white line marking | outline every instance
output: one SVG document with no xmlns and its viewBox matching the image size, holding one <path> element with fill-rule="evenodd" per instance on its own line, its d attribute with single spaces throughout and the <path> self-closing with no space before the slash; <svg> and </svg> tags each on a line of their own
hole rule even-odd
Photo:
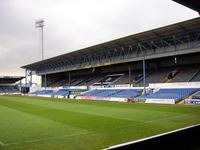
<svg viewBox="0 0 200 150">
<path fill-rule="evenodd" d="M 44 141 L 57 139 L 66 138 L 77 136 L 90 134 L 94 132 L 84 132 L 86 133 L 73 134 L 69 135 L 65 135 L 54 137 L 43 138 L 31 140 L 27 140 L 22 142 L 17 142 L 5 144 L 3 144 L 4 146 L 17 145 L 27 143 L 32 143 Z"/>
<path fill-rule="evenodd" d="M 160 134 L 145 138 L 129 142 L 125 143 L 112 146 L 109 147 L 103 150 L 107 150 L 116 148 L 120 148 L 120 147 L 136 143 L 150 139 L 158 137 L 165 135 L 166 135 L 176 132 L 181 131 L 187 129 L 188 129 L 199 126 L 200 124 L 196 124 L 198 125 L 194 125 L 182 128 L 175 130 Z"/>
<path fill-rule="evenodd" d="M 146 121 L 143 123 L 149 123 L 163 120 L 167 120 L 171 119 L 180 118 L 181 117 L 191 115 L 189 114 L 181 114 L 183 115 L 179 115 L 170 117 L 166 117 L 158 119 Z"/>
</svg>

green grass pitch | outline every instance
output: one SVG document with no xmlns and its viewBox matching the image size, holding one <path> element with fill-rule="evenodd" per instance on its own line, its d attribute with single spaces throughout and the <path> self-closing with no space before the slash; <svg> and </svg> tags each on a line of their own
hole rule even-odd
<svg viewBox="0 0 200 150">
<path fill-rule="evenodd" d="M 102 149 L 114 145 L 154 135 L 192 125 L 200 123 L 200 107 L 177 105 L 164 105 L 142 104 L 115 103 L 107 102 L 63 100 L 46 98 L 14 96 L 0 96 L 0 136 L 1 150 L 67 150 L 74 149 L 87 150 Z"/>
</svg>

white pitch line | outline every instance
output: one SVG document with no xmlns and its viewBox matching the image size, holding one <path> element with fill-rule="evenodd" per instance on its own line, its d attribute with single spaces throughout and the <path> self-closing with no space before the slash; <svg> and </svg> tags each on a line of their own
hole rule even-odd
<svg viewBox="0 0 200 150">
<path fill-rule="evenodd" d="M 167 117 L 166 117 L 158 119 L 146 121 L 143 123 L 149 123 L 158 121 L 167 120 L 178 118 L 185 116 L 188 116 L 190 114 L 184 114 L 175 116 Z"/>
<path fill-rule="evenodd" d="M 17 145 L 27 143 L 34 143 L 44 141 L 58 139 L 67 138 L 76 136 L 85 135 L 93 133 L 94 132 L 85 132 L 87 133 L 74 134 L 70 135 L 66 135 L 54 137 L 43 138 L 31 140 L 29 140 L 21 142 L 17 142 L 5 144 L 3 144 L 4 146 Z"/>
<path fill-rule="evenodd" d="M 180 131 L 181 131 L 195 127 L 199 126 L 200 124 L 195 124 L 197 125 L 193 125 L 186 127 L 182 128 L 171 131 L 156 135 L 154 135 L 150 137 L 145 138 L 133 141 L 132 141 L 125 143 L 120 144 L 108 147 L 109 148 L 103 149 L 106 150 L 113 149 L 120 148 L 120 147 L 128 145 L 137 143 L 143 141 L 144 141 L 158 137 L 159 137 L 173 133 Z"/>
</svg>

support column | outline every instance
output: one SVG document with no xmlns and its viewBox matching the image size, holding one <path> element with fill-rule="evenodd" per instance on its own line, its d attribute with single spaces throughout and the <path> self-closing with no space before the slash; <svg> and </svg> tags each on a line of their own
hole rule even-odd
<svg viewBox="0 0 200 150">
<path fill-rule="evenodd" d="M 44 81 L 44 86 L 46 90 L 47 87 L 47 77 L 46 72 L 45 70 Z"/>
<path fill-rule="evenodd" d="M 32 81 L 32 71 L 30 71 L 30 83 L 31 87 L 33 82 Z"/>
<path fill-rule="evenodd" d="M 144 88 L 144 95 L 146 95 L 146 70 L 145 57 L 143 57 L 143 82 L 144 86 L 143 84 Z"/>
<path fill-rule="evenodd" d="M 71 84 L 71 75 L 69 71 L 69 80 L 68 85 L 70 88 Z"/>
<path fill-rule="evenodd" d="M 27 74 L 27 69 L 25 69 L 25 85 L 27 85 L 27 77 L 28 79 Z"/>
<path fill-rule="evenodd" d="M 144 52 L 140 43 L 138 43 L 138 46 L 141 51 L 143 58 L 143 82 L 144 90 L 143 88 L 144 94 L 145 96 L 146 94 L 146 70 L 145 57 L 145 52 Z"/>
<path fill-rule="evenodd" d="M 129 85 L 131 88 L 131 66 L 130 65 L 128 66 L 129 70 Z"/>
</svg>

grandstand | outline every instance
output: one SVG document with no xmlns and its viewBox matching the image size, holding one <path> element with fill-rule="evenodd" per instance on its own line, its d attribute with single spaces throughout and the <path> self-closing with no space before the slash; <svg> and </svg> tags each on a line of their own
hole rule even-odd
<svg viewBox="0 0 200 150">
<path fill-rule="evenodd" d="M 65 54 L 23 66 L 26 71 L 25 85 L 17 84 L 25 77 L 0 77 L 0 150 L 8 150 L 46 149 L 50 150 L 69 149 L 80 149 L 84 150 L 93 149 L 157 149 L 192 149 L 196 150 L 200 148 L 200 144 L 197 139 L 200 129 L 200 111 L 199 107 L 194 107 L 189 105 L 200 105 L 200 17 L 133 35 L 132 35 Z M 199 2 L 194 0 L 174 0 L 199 12 Z M 41 87 L 37 85 L 32 86 L 32 76 L 35 73 L 42 78 L 41 83 Z M 32 97 L 24 96 L 9 96 L 15 94 L 21 94 L 20 90 Z M 111 101 L 124 102 L 134 102 L 133 105 L 125 103 L 114 103 Z M 158 105 L 161 104 L 188 104 L 180 106 L 178 105 Z M 96 102 L 104 100 L 109 102 Z M 142 104 L 144 103 L 157 103 L 155 104 Z M 55 98 L 63 98 L 60 100 Z"/>
<path fill-rule="evenodd" d="M 0 79 L 0 95 L 9 94 L 21 94 L 20 87 L 18 85 L 19 81 L 21 81 L 24 77 L 7 76 L 6 76 L 1 76 Z"/>
<path fill-rule="evenodd" d="M 69 53 L 27 65 L 22 67 L 27 72 L 34 72 L 42 77 L 42 86 L 47 85 L 48 90 L 53 90 L 50 88 L 59 88 L 70 89 L 70 87 L 85 87 L 85 89 L 93 89 L 107 87 L 142 87 L 154 83 L 177 83 L 188 82 L 186 83 L 200 82 L 200 59 L 199 61 L 200 53 L 200 30 L 199 26 L 200 22 L 200 18 L 198 17 L 193 19 L 155 29 L 132 35 L 104 43 L 97 45 L 85 48 Z M 115 93 L 119 91 L 113 90 L 106 91 L 95 91 L 99 94 L 91 96 L 92 98 L 99 99 L 108 99 L 116 97 Z M 141 91 L 139 95 L 133 93 L 134 96 L 128 94 L 127 96 L 119 93 L 118 98 L 122 98 L 127 100 L 131 98 L 135 98 L 142 95 L 145 91 Z M 53 92 L 58 92 L 59 91 L 41 91 L 35 95 L 41 95 L 41 94 L 54 96 Z M 185 94 L 184 96 L 173 98 L 175 103 L 181 99 L 185 98 Z M 87 95 L 78 95 L 82 98 L 91 97 L 90 91 Z M 145 69 L 146 73 L 144 77 L 143 64 L 145 60 Z M 150 95 L 143 96 L 149 98 Z M 125 92 L 129 93 L 129 89 Z"/>
<path fill-rule="evenodd" d="M 139 33 L 111 41 L 85 48 L 38 62 L 33 63 L 22 67 L 27 72 L 34 72 L 42 77 L 42 85 L 45 89 L 35 91 L 29 94 L 36 95 L 40 95 L 52 97 L 70 97 L 70 87 L 77 89 L 81 88 L 88 92 L 79 94 L 73 96 L 82 99 L 110 100 L 125 101 L 131 100 L 142 101 L 149 103 L 167 103 L 173 104 L 178 103 L 183 100 L 187 103 L 192 100 L 196 102 L 194 99 L 188 99 L 194 97 L 193 94 L 199 91 L 200 75 L 200 30 L 199 26 L 200 22 L 200 17 L 192 19 L 155 29 Z M 200 13 L 200 2 L 193 0 L 173 0 Z M 160 87 L 150 88 L 151 84 L 157 84 L 161 82 Z M 167 83 L 173 83 L 166 90 Z M 185 88 L 184 84 L 191 85 Z"/>
<path fill-rule="evenodd" d="M 47 73 L 47 85 L 55 84 L 60 86 L 73 84 L 76 85 L 86 85 L 88 80 L 100 79 L 113 74 L 125 74 L 129 73 L 129 78 L 142 73 L 141 60 L 145 57 L 147 69 L 149 73 L 148 76 L 156 76 L 155 73 L 158 69 L 168 70 L 168 67 L 172 68 L 163 75 L 167 75 L 171 71 L 179 67 L 181 68 L 180 72 L 177 77 L 187 71 L 184 67 L 186 64 L 189 67 L 194 64 L 199 65 L 199 40 L 200 28 L 199 30 L 200 17 L 189 20 L 164 27 L 140 33 L 101 44 L 86 48 L 76 51 L 55 57 L 24 66 L 22 68 L 27 70 L 34 71 L 43 77 L 43 86 L 44 84 L 44 74 Z M 194 75 L 198 76 L 199 67 L 193 70 Z M 188 80 L 193 80 L 188 78 L 181 77 L 181 80 L 187 81 Z M 93 84 L 97 81 L 92 81 L 89 85 Z"/>
</svg>

